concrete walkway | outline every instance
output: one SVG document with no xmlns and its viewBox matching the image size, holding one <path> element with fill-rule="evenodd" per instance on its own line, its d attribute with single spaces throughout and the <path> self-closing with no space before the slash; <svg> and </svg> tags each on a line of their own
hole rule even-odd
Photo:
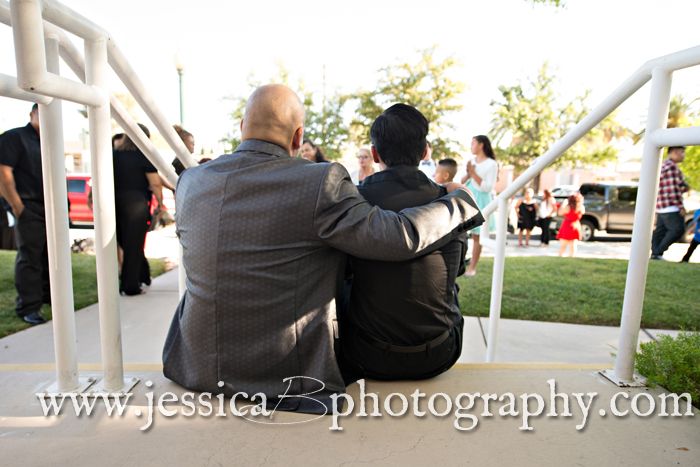
<svg viewBox="0 0 700 467">
<path fill-rule="evenodd" d="M 584 258 L 615 259 L 628 260 L 630 255 L 631 239 L 630 235 L 609 234 L 598 232 L 594 241 L 588 242 L 578 242 L 577 257 Z M 506 257 L 527 256 L 558 256 L 560 245 L 558 241 L 552 240 L 548 247 L 541 247 L 538 232 L 540 228 L 536 228 L 533 232 L 529 248 L 518 247 L 517 235 L 510 234 L 507 240 Z M 687 251 L 689 245 L 684 243 L 673 243 L 664 254 L 664 260 L 678 263 Z M 700 249 L 691 258 L 690 263 L 700 263 Z M 483 256 L 492 257 L 494 249 L 488 247 L 483 250 Z M 495 242 L 495 238 L 492 234 L 491 242 Z M 472 251 L 471 240 L 468 251 Z"/>
<path fill-rule="evenodd" d="M 52 373 L 45 371 L 0 371 L 0 447 L 3 465 L 42 466 L 187 466 L 424 466 L 603 466 L 697 466 L 700 449 L 700 414 L 675 418 L 625 416 L 613 418 L 608 410 L 615 393 L 635 396 L 647 390 L 618 388 L 597 376 L 591 369 L 535 368 L 524 365 L 518 367 L 462 366 L 429 381 L 386 383 L 368 381 L 364 392 L 376 394 L 381 405 L 393 393 L 393 413 L 402 413 L 398 393 L 408 396 L 418 390 L 425 395 L 417 404 L 420 416 L 414 415 L 414 402 L 409 405 L 407 415 L 392 417 L 384 407 L 379 408 L 382 417 L 359 417 L 361 400 L 359 384 L 353 384 L 347 389 L 354 406 L 349 416 L 337 419 L 342 431 L 331 431 L 332 416 L 317 418 L 301 414 L 276 413 L 270 421 L 278 425 L 259 424 L 236 416 L 216 417 L 218 404 L 210 416 L 184 416 L 186 407 L 171 401 L 166 408 L 178 411 L 171 418 L 156 414 L 148 432 L 138 429 L 147 425 L 147 392 L 152 391 L 156 399 L 168 391 L 181 398 L 184 390 L 163 378 L 159 371 L 138 368 L 138 376 L 154 384 L 149 390 L 143 382 L 137 385 L 124 416 L 107 416 L 101 403 L 91 416 L 76 417 L 73 411 L 64 409 L 62 416 L 44 417 L 34 394 L 51 381 Z M 471 409 L 457 409 L 459 394 L 512 394 L 520 401 L 524 394 L 540 394 L 546 402 L 545 414 L 555 405 L 558 413 L 563 413 L 563 404 L 550 404 L 548 380 L 554 379 L 560 393 L 596 392 L 584 430 L 575 429 L 583 423 L 583 411 L 571 400 L 571 417 L 535 416 L 524 425 L 520 402 L 515 416 L 498 416 L 503 403 L 490 402 L 491 417 L 482 416 L 485 404 L 479 398 Z M 477 424 L 470 432 L 455 429 L 457 414 L 474 416 Z M 374 401 L 365 397 L 368 415 L 374 410 Z M 465 418 L 459 421 L 461 427 L 470 427 L 475 422 Z M 660 390 L 649 390 L 649 395 L 657 399 Z M 623 399 L 618 408 L 625 410 L 630 406 Z M 435 396 L 431 414 L 429 398 Z M 530 425 L 532 432 L 519 429 Z M 447 410 L 447 398 L 453 406 Z"/>
</svg>

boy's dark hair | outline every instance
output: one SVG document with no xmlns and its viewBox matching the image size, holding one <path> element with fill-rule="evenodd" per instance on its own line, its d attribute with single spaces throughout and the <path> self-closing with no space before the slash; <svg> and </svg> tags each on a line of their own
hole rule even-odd
<svg viewBox="0 0 700 467">
<path fill-rule="evenodd" d="M 668 148 L 668 153 L 670 153 L 677 150 L 684 150 L 687 148 L 684 146 L 673 146 Z"/>
<path fill-rule="evenodd" d="M 438 165 L 445 168 L 450 176 L 449 181 L 453 180 L 456 175 L 458 168 L 458 164 L 454 159 L 450 158 L 446 158 L 439 161 Z"/>
<path fill-rule="evenodd" d="M 422 113 L 415 108 L 405 104 L 395 104 L 384 111 L 373 123 L 370 130 L 370 138 L 384 164 L 389 167 L 401 165 L 418 166 L 426 147 L 426 137 L 428 133 L 429 123 Z"/>
</svg>

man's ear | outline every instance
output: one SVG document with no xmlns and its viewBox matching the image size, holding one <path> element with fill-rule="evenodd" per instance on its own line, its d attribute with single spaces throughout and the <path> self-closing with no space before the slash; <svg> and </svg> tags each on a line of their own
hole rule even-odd
<svg viewBox="0 0 700 467">
<path fill-rule="evenodd" d="M 374 163 L 380 164 L 382 162 L 378 153 L 375 146 L 373 145 L 372 144 L 370 150 Z"/>
<path fill-rule="evenodd" d="M 428 158 L 429 146 L 426 144 L 425 148 L 421 157 L 421 161 L 428 160 Z"/>
<path fill-rule="evenodd" d="M 298 151 L 301 147 L 303 142 L 304 130 L 303 126 L 300 127 L 295 130 L 292 140 L 292 145 L 291 147 L 294 152 Z"/>
<path fill-rule="evenodd" d="M 241 131 L 242 133 L 243 129 L 244 122 L 242 118 L 240 122 L 239 128 Z"/>
</svg>

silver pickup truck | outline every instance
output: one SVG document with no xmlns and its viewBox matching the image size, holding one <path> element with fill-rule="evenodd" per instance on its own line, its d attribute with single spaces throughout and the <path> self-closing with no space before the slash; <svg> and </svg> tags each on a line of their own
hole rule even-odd
<svg viewBox="0 0 700 467">
<path fill-rule="evenodd" d="M 585 213 L 581 219 L 582 235 L 582 241 L 590 241 L 594 239 L 596 231 L 605 231 L 609 233 L 618 233 L 631 234 L 633 225 L 638 186 L 636 183 L 610 182 L 608 183 L 588 183 L 582 184 L 579 190 L 584 198 Z M 692 235 L 691 224 L 694 210 L 688 209 L 686 216 L 686 234 L 682 240 L 687 242 Z M 557 230 L 562 219 L 556 217 L 551 226 L 553 230 Z"/>
</svg>

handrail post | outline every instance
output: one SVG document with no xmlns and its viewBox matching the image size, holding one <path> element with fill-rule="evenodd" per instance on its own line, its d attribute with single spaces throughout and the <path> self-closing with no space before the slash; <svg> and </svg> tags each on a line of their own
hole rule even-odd
<svg viewBox="0 0 700 467">
<path fill-rule="evenodd" d="M 613 374 L 606 372 L 606 376 L 619 385 L 627 386 L 644 384 L 634 377 L 634 364 L 641 321 L 650 252 L 650 248 L 656 201 L 658 191 L 661 159 L 661 150 L 653 140 L 652 135 L 657 129 L 666 127 L 669 109 L 671 89 L 671 71 L 657 67 L 652 72 L 650 99 L 638 192 L 636 204 L 629 264 L 628 265 L 617 355 Z"/>
<path fill-rule="evenodd" d="M 121 392 L 126 385 L 124 380 L 121 335 L 121 326 L 118 302 L 118 270 L 113 169 L 110 127 L 110 106 L 109 101 L 106 97 L 100 106 L 88 105 L 88 112 L 94 209 L 95 217 L 95 246 L 97 273 L 101 352 L 103 371 L 103 379 L 99 385 L 98 391 L 112 393 Z M 85 40 L 86 84 L 101 88 L 106 87 L 107 71 L 107 56 L 106 39 Z"/>
<path fill-rule="evenodd" d="M 503 284 L 505 264 L 505 255 L 507 235 L 507 227 L 509 207 L 509 199 L 504 197 L 498 197 L 498 211 L 495 254 L 493 262 L 493 268 L 489 318 L 488 339 L 486 361 L 491 362 L 495 361 L 498 336 L 498 329 L 501 312 Z"/>
<path fill-rule="evenodd" d="M 52 313 L 52 321 L 57 382 L 47 389 L 46 393 L 82 392 L 94 382 L 93 378 L 79 379 L 77 356 L 77 345 L 74 309 L 71 259 L 68 224 L 67 192 L 64 163 L 64 148 L 62 118 L 62 100 L 54 99 L 48 104 L 39 104 L 39 113 L 41 134 L 42 171 L 44 190 L 47 243 Z M 45 40 L 47 65 L 48 72 L 59 74 L 59 59 L 58 42 L 56 38 L 47 36 Z"/>
</svg>

